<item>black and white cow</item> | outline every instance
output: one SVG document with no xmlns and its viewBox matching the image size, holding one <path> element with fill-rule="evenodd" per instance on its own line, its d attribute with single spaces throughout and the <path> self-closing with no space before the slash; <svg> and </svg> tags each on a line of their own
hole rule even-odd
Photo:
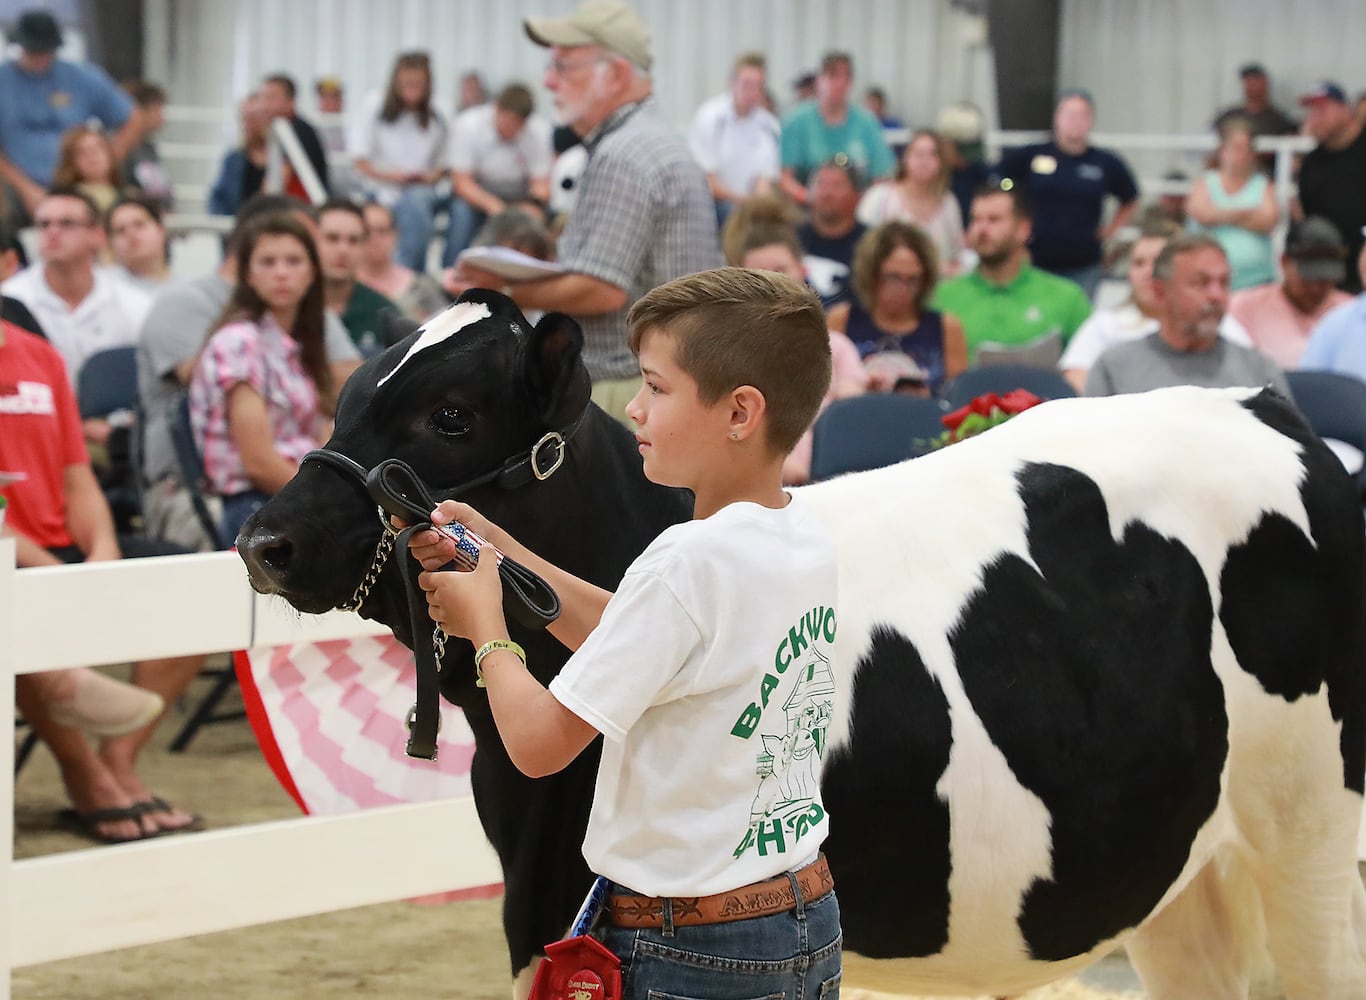
<svg viewBox="0 0 1366 1000">
<path fill-rule="evenodd" d="M 981 437 L 909 463 L 806 488 L 840 551 L 839 687 L 823 789 L 833 823 L 826 849 L 841 897 L 846 939 L 846 983 L 904 992 L 1015 994 L 1081 968 L 1122 940 L 1153 999 L 1245 997 L 1251 970 L 1268 945 L 1289 997 L 1344 1000 L 1366 996 L 1366 900 L 1355 862 L 1366 758 L 1366 633 L 1362 515 L 1353 488 L 1331 455 L 1278 396 L 1249 390 L 1172 389 L 1144 395 L 1048 403 Z M 563 467 L 547 479 L 509 490 L 481 485 L 465 498 L 552 560 L 609 588 L 656 531 L 687 514 L 685 498 L 645 482 L 630 436 L 588 402 L 576 325 L 552 314 L 532 330 L 506 299 L 483 292 L 363 367 L 346 386 L 331 447 L 367 466 L 399 456 L 435 485 L 465 482 L 528 450 L 546 431 L 574 428 Z M 509 765 L 472 674 L 468 647 L 448 652 L 442 693 L 464 709 L 476 736 L 475 791 L 482 823 L 505 865 L 507 932 L 514 974 L 564 928 L 588 881 L 580 853 L 597 749 L 557 776 L 531 782 Z M 311 462 L 245 526 L 239 545 L 255 586 L 312 613 L 345 604 L 365 574 L 380 531 L 371 502 L 331 466 Z M 363 610 L 407 636 L 400 579 L 388 569 Z M 547 636 L 518 635 L 543 681 L 566 656 Z"/>
</svg>

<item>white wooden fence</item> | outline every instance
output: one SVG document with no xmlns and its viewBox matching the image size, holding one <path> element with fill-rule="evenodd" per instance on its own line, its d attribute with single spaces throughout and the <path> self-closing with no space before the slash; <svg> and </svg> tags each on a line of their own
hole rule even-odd
<svg viewBox="0 0 1366 1000">
<path fill-rule="evenodd" d="M 471 798 L 392 807 L 335 817 L 306 817 L 14 861 L 13 854 L 13 711 L 0 711 L 0 943 L 0 1000 L 9 1000 L 12 968 L 439 892 L 488 885 L 502 879 L 497 860 L 478 823 Z M 279 599 L 253 594 L 237 555 L 218 553 L 16 571 L 14 541 L 0 538 L 0 704 L 13 704 L 14 675 L 44 670 L 382 633 L 387 630 L 353 615 L 298 616 Z M 1366 823 L 1359 854 L 1366 861 Z"/>
<path fill-rule="evenodd" d="M 0 711 L 0 844 L 0 1000 L 10 998 L 10 972 L 15 967 L 439 892 L 487 885 L 502 880 L 497 860 L 478 823 L 471 798 L 392 807 L 335 817 L 306 817 L 14 861 L 13 854 L 13 711 Z M 16 571 L 14 541 L 0 538 L 0 704 L 12 705 L 15 674 L 377 633 L 386 630 L 354 615 L 298 616 L 281 601 L 253 594 L 237 555 L 222 553 Z"/>
</svg>

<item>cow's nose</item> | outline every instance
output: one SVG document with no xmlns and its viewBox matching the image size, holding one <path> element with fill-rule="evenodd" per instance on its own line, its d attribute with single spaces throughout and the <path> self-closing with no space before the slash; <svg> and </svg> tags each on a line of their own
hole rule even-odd
<svg viewBox="0 0 1366 1000">
<path fill-rule="evenodd" d="M 243 530 L 236 542 L 239 555 L 247 566 L 252 584 L 259 592 L 277 592 L 282 590 L 292 559 L 294 548 L 292 541 L 283 533 L 258 529 L 250 532 Z"/>
</svg>

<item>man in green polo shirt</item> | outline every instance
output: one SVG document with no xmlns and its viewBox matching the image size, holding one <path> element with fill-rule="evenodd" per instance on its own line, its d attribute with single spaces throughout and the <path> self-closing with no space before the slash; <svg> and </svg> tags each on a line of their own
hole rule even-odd
<svg viewBox="0 0 1366 1000">
<path fill-rule="evenodd" d="M 388 298 L 356 279 L 360 264 L 361 247 L 369 233 L 362 210 L 352 202 L 342 199 L 331 199 L 319 208 L 318 250 L 323 273 L 326 307 L 339 315 L 353 342 L 365 357 L 373 356 L 387 346 L 386 310 L 396 317 L 402 311 Z"/>
<path fill-rule="evenodd" d="M 938 284 L 931 306 L 958 318 L 965 329 L 970 364 L 977 363 L 979 350 L 1021 351 L 1020 360 L 1045 366 L 1055 365 L 1065 344 L 1090 314 L 1090 303 L 1082 289 L 1073 282 L 1037 269 L 1029 262 L 1026 246 L 1032 228 L 1028 210 L 1017 191 L 996 187 L 980 190 L 973 199 L 967 243 L 978 255 L 979 265 L 973 272 Z"/>
</svg>

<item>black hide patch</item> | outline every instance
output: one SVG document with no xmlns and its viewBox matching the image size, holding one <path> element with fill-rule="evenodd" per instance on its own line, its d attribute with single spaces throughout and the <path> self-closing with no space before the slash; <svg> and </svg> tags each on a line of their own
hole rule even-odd
<svg viewBox="0 0 1366 1000">
<path fill-rule="evenodd" d="M 1024 896 L 1019 923 L 1031 957 L 1052 962 L 1081 954 L 1146 918 L 1181 871 L 1197 831 L 1216 808 L 1227 747 L 1227 720 L 1221 686 L 1209 661 L 1213 603 L 1196 559 L 1184 546 L 1137 522 L 1126 526 L 1120 545 L 1110 535 L 1105 501 L 1095 482 L 1071 468 L 1034 463 L 1018 474 L 1034 567 L 1010 554 L 990 565 L 951 642 L 967 696 L 1018 780 L 1042 801 L 1051 816 L 1052 878 L 1037 880 Z"/>
<path fill-rule="evenodd" d="M 1244 404 L 1264 423 L 1301 444 L 1306 473 L 1300 488 L 1313 538 L 1306 538 L 1297 526 L 1281 515 L 1268 514 L 1243 544 L 1231 548 L 1221 579 L 1223 598 L 1221 620 L 1242 668 L 1255 677 L 1266 692 L 1293 701 L 1327 686 L 1332 717 L 1342 723 L 1340 738 L 1344 786 L 1362 794 L 1366 765 L 1366 613 L 1363 606 L 1366 577 L 1361 504 L 1354 485 L 1335 456 L 1307 428 L 1285 401 L 1266 392 Z"/>
<path fill-rule="evenodd" d="M 873 630 L 871 650 L 855 674 L 850 711 L 850 743 L 829 755 L 822 783 L 823 800 L 832 818 L 825 848 L 840 898 L 845 947 L 871 957 L 916 957 L 937 954 L 948 941 L 950 857 L 948 808 L 934 790 L 948 763 L 951 737 L 947 703 L 938 682 L 926 670 L 916 647 L 903 635 L 885 626 Z"/>
</svg>

